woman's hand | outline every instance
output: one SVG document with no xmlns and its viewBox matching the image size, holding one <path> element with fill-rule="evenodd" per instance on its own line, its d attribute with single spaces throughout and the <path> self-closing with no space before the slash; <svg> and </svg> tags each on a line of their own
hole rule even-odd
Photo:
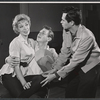
<svg viewBox="0 0 100 100">
<path fill-rule="evenodd" d="M 54 79 L 56 78 L 55 74 L 50 74 L 46 75 L 41 75 L 46 78 L 39 84 L 42 84 L 42 87 L 46 85 L 46 84 L 50 82 Z"/>
<path fill-rule="evenodd" d="M 31 87 L 31 83 L 32 81 L 28 82 L 26 82 L 23 86 L 24 89 L 29 89 Z"/>
</svg>

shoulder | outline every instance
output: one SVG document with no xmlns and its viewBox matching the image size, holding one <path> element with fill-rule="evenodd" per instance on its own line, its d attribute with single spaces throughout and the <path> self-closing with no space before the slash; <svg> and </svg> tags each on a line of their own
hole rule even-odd
<svg viewBox="0 0 100 100">
<path fill-rule="evenodd" d="M 20 40 L 19 40 L 18 36 L 14 38 L 10 43 L 10 45 L 13 45 L 20 44 Z"/>
<path fill-rule="evenodd" d="M 91 32 L 88 28 L 84 27 L 82 31 L 83 33 L 82 38 L 85 39 L 92 39 L 90 40 L 94 39 L 94 33 L 93 35 L 92 30 Z"/>
<path fill-rule="evenodd" d="M 53 53 L 57 51 L 53 48 L 49 48 L 49 52 L 50 51 Z"/>
<path fill-rule="evenodd" d="M 10 42 L 9 46 L 9 50 L 10 54 L 12 51 L 17 51 L 15 50 L 19 51 L 22 46 L 21 43 L 20 39 L 17 37 L 16 37 Z"/>
</svg>

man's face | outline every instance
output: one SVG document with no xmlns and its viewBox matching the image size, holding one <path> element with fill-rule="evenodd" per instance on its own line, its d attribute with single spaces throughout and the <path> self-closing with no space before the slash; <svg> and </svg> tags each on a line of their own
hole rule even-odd
<svg viewBox="0 0 100 100">
<path fill-rule="evenodd" d="M 42 42 L 48 42 L 49 41 L 49 37 L 48 36 L 49 30 L 48 30 L 44 28 L 41 30 L 40 31 L 37 36 L 37 41 Z"/>
<path fill-rule="evenodd" d="M 65 18 L 67 14 L 68 13 L 64 13 L 63 12 L 62 17 L 61 23 L 63 28 L 66 29 L 70 29 L 72 25 L 70 21 L 69 23 Z"/>
</svg>

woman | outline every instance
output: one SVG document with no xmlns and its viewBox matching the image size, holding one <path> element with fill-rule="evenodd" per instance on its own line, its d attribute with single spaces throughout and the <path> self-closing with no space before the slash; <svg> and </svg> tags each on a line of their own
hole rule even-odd
<svg viewBox="0 0 100 100">
<path fill-rule="evenodd" d="M 23 92 L 28 91 L 29 94 L 24 94 L 23 97 L 29 97 L 34 93 L 36 93 L 40 88 L 41 90 L 41 86 L 36 86 L 33 92 L 33 84 L 37 84 L 38 83 L 42 80 L 44 79 L 40 74 L 44 73 L 43 72 L 43 71 L 40 67 L 37 62 L 39 59 L 39 57 L 36 58 L 34 48 L 34 44 L 36 44 L 34 40 L 29 38 L 28 37 L 28 36 L 30 32 L 30 25 L 31 27 L 30 19 L 27 15 L 23 14 L 19 14 L 14 18 L 13 25 L 13 31 L 14 29 L 15 33 L 20 34 L 15 38 L 14 38 L 10 44 L 9 49 L 9 56 L 13 59 L 17 59 L 18 62 L 20 62 L 15 65 L 17 66 L 6 63 L 6 64 L 1 68 L 0 73 L 2 76 L 2 80 L 4 85 L 9 91 L 12 95 L 14 97 L 20 97 L 22 96 L 18 96 Z M 45 92 L 45 86 L 42 90 L 44 89 Z M 27 62 L 26 63 L 26 64 L 23 63 Z M 48 40 L 49 42 L 49 39 Z M 43 52 L 43 49 L 42 50 Z"/>
</svg>

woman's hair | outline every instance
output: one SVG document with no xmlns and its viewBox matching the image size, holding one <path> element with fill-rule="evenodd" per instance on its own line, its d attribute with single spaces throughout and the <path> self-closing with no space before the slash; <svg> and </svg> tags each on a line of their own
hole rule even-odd
<svg viewBox="0 0 100 100">
<path fill-rule="evenodd" d="M 53 40 L 54 36 L 54 31 L 53 33 L 52 28 L 46 25 L 45 25 L 42 27 L 48 30 L 49 30 L 48 37 L 52 38 L 50 39 Z"/>
<path fill-rule="evenodd" d="M 63 13 L 67 13 L 66 17 L 65 17 L 68 22 L 73 21 L 74 21 L 75 25 L 79 25 L 81 23 L 82 19 L 82 15 L 81 10 L 75 7 L 71 6 L 68 6 L 63 9 Z"/>
<path fill-rule="evenodd" d="M 16 34 L 19 34 L 18 29 L 18 22 L 22 20 L 26 20 L 29 24 L 31 27 L 31 24 L 30 17 L 24 14 L 20 14 L 16 15 L 13 21 L 12 25 L 13 29 Z"/>
</svg>

